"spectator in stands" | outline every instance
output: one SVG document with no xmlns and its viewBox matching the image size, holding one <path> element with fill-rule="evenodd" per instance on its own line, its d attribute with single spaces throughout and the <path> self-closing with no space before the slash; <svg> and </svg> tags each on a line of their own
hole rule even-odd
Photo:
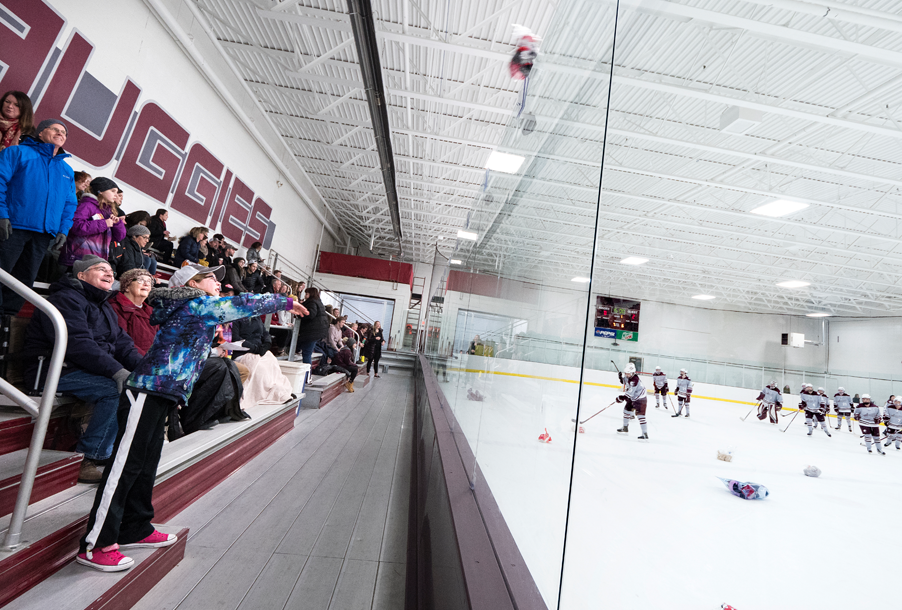
<svg viewBox="0 0 902 610">
<path fill-rule="evenodd" d="M 263 288 L 263 280 L 261 272 L 257 263 L 251 261 L 248 265 L 246 275 L 243 282 L 248 291 L 255 293 L 261 293 Z"/>
<path fill-rule="evenodd" d="M 374 378 L 380 377 L 378 373 L 379 371 L 379 361 L 381 357 L 382 349 L 384 342 L 383 332 L 380 321 L 375 321 L 367 344 L 367 376 L 370 373 L 371 365 L 375 368 Z"/>
<path fill-rule="evenodd" d="M 0 107 L 0 151 L 18 145 L 21 138 L 33 135 L 34 129 L 33 121 L 34 117 L 32 105 L 29 97 L 21 91 L 8 91 L 3 95 Z"/>
<path fill-rule="evenodd" d="M 262 262 L 262 257 L 261 253 L 262 247 L 262 242 L 254 242 L 247 250 L 246 258 L 248 265 L 249 265 L 255 262 Z"/>
<path fill-rule="evenodd" d="M 120 291 L 109 301 L 118 318 L 119 326 L 131 337 L 138 352 L 143 358 L 153 341 L 159 326 L 150 324 L 150 318 L 153 311 L 151 306 L 145 302 L 154 284 L 154 278 L 148 271 L 142 268 L 134 268 L 119 275 Z"/>
<path fill-rule="evenodd" d="M 328 333 L 327 343 L 329 348 L 335 353 L 331 354 L 328 354 L 329 358 L 334 358 L 334 355 L 340 350 L 342 342 L 342 336 L 343 318 L 340 316 L 336 316 L 331 322 Z"/>
<path fill-rule="evenodd" d="M 92 180 L 92 176 L 84 171 L 78 171 L 74 173 L 76 193 L 76 200 L 80 199 L 83 194 L 88 190 L 90 181 Z"/>
<path fill-rule="evenodd" d="M 212 239 L 210 239 L 207 245 L 208 251 L 206 259 L 210 266 L 216 266 L 223 265 L 224 253 L 224 236 L 220 234 L 215 234 Z"/>
<path fill-rule="evenodd" d="M 307 309 L 289 299 L 273 295 L 219 298 L 223 269 L 190 264 L 174 272 L 167 287 L 152 291 L 149 300 L 155 310 L 151 321 L 161 326 L 150 349 L 127 380 L 122 399 L 112 464 L 105 470 L 90 513 L 86 536 L 81 540 L 76 561 L 102 571 L 117 571 L 127 569 L 135 562 L 119 552 L 119 545 L 162 547 L 176 543 L 176 536 L 158 533 L 151 523 L 153 517 L 152 492 L 163 443 L 163 431 L 168 414 L 181 401 L 187 401 L 208 357 L 216 324 L 287 309 L 298 315 L 306 315 Z M 109 269 L 109 283 L 113 279 Z"/>
<path fill-rule="evenodd" d="M 233 265 L 226 267 L 226 273 L 225 280 L 232 287 L 236 294 L 240 294 L 245 292 L 249 292 L 243 282 L 245 275 L 245 271 L 244 266 L 245 262 L 243 258 L 238 257 L 234 259 Z"/>
<path fill-rule="evenodd" d="M 342 318 L 344 322 L 341 329 L 343 339 L 355 338 L 356 342 L 357 330 L 357 322 L 350 325 L 347 324 L 347 315 Z"/>
<path fill-rule="evenodd" d="M 327 335 L 329 325 L 324 306 L 320 298 L 319 290 L 313 286 L 305 289 L 303 306 L 308 310 L 309 314 L 301 319 L 297 340 L 297 346 L 302 355 L 302 361 L 307 364 L 311 364 L 313 351 L 316 343 Z"/>
<path fill-rule="evenodd" d="M 125 224 L 127 229 L 128 229 L 136 225 L 141 225 L 146 227 L 151 217 L 149 213 L 140 209 L 125 216 Z M 122 194 L 120 189 L 120 196 Z"/>
<path fill-rule="evenodd" d="M 477 334 L 471 342 L 468 349 L 467 353 L 471 355 L 476 354 L 476 347 L 482 345 L 482 343 L 479 335 Z"/>
<path fill-rule="evenodd" d="M 92 180 L 87 191 L 79 201 L 64 249 L 59 259 L 59 264 L 70 269 L 75 262 L 88 255 L 94 255 L 107 260 L 110 256 L 110 245 L 113 240 L 120 242 L 126 238 L 126 230 L 123 217 L 116 215 L 116 200 L 118 187 L 112 179 L 99 177 Z"/>
<path fill-rule="evenodd" d="M 175 267 L 181 267 L 187 263 L 198 263 L 201 255 L 201 245 L 207 241 L 209 231 L 206 227 L 200 226 L 191 229 L 188 234 L 181 238 L 179 244 L 174 260 Z"/>
<path fill-rule="evenodd" d="M 156 260 L 144 253 L 144 249 L 148 244 L 150 237 L 149 229 L 145 225 L 138 224 L 128 229 L 122 256 L 117 260 L 117 275 L 120 276 L 127 271 L 133 269 L 145 269 L 149 271 L 151 275 L 156 275 L 157 265 Z"/>
<path fill-rule="evenodd" d="M 233 264 L 233 257 L 237 250 L 235 246 L 231 244 L 225 243 L 223 249 L 223 265 L 229 266 Z"/>
<path fill-rule="evenodd" d="M 58 252 L 66 241 L 77 205 L 74 184 L 74 172 L 65 159 L 69 157 L 62 147 L 66 140 L 66 127 L 60 120 L 48 119 L 39 124 L 37 138 L 27 135 L 18 146 L 9 147 L 0 152 L 0 267 L 27 286 L 32 286 L 45 254 L 52 242 L 52 250 Z M 4 286 L 0 295 L 0 309 L 7 314 L 16 314 L 24 302 L 23 298 Z"/>
<path fill-rule="evenodd" d="M 233 323 L 232 330 L 232 339 L 234 342 L 243 341 L 243 346 L 248 349 L 246 353 L 254 354 L 262 356 L 270 350 L 273 341 L 259 316 L 242 319 Z"/>
<path fill-rule="evenodd" d="M 61 393 L 75 396 L 94 405 L 90 421 L 77 446 L 77 451 L 85 455 L 78 480 L 84 483 L 98 483 L 102 476 L 97 464 L 110 458 L 117 431 L 117 410 L 123 385 L 130 372 L 136 367 L 142 357 L 131 338 L 120 326 L 116 313 L 109 302 L 114 277 L 112 268 L 106 260 L 94 255 L 88 255 L 82 259 L 74 262 L 72 274 L 67 274 L 52 286 L 48 300 L 59 310 L 66 322 L 68 337 L 64 365 L 57 389 Z M 35 382 L 42 388 L 47 366 L 42 366 L 39 375 L 38 356 L 48 356 L 52 350 L 55 334 L 52 323 L 43 312 L 36 310 L 26 330 L 24 353 L 29 360 L 24 375 L 31 388 Z"/>
<path fill-rule="evenodd" d="M 353 383 L 358 373 L 358 369 L 354 359 L 353 353 L 356 343 L 352 337 L 344 343 L 333 361 L 333 365 L 338 371 L 346 374 L 347 378 L 345 386 L 350 393 L 355 392 Z"/>
<path fill-rule="evenodd" d="M 168 210 L 161 208 L 156 211 L 155 215 L 149 218 L 147 225 L 150 230 L 150 246 L 161 254 L 161 260 L 164 262 L 170 262 L 172 258 L 173 247 L 172 242 L 168 240 L 169 234 L 166 225 L 168 218 Z"/>
</svg>

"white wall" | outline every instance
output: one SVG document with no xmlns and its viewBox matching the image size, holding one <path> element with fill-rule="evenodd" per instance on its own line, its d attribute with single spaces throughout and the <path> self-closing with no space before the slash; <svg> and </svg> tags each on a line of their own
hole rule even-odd
<svg viewBox="0 0 902 610">
<path fill-rule="evenodd" d="M 406 284 L 322 273 L 317 273 L 315 277 L 316 282 L 334 292 L 340 292 L 393 300 L 395 301 L 391 330 L 391 340 L 390 347 L 394 349 L 400 346 L 403 331 L 411 294 L 410 286 Z"/>
<path fill-rule="evenodd" d="M 311 270 L 323 223 L 316 219 L 313 208 L 328 219 L 324 200 L 287 152 L 273 148 L 271 129 L 250 98 L 240 99 L 244 114 L 239 116 L 225 101 L 226 92 L 214 88 L 148 6 L 154 4 L 171 12 L 175 25 L 191 33 L 193 50 L 206 55 L 206 67 L 212 72 L 216 70 L 232 92 L 243 90 L 240 81 L 215 54 L 215 47 L 188 10 L 184 0 L 165 0 L 161 2 L 143 2 L 139 0 L 45 0 L 68 22 L 56 45 L 64 49 L 74 28 L 95 47 L 85 70 L 113 92 L 120 92 L 128 77 L 142 89 L 134 110 L 138 111 L 150 99 L 161 107 L 190 134 L 187 147 L 198 140 L 273 209 L 270 218 L 277 224 L 271 247 L 299 267 Z M 125 212 L 144 210 L 152 213 L 163 205 L 123 182 Z M 201 223 L 173 210 L 168 223 L 171 235 L 181 235 Z M 76 170 L 84 170 L 95 176 L 112 176 L 118 161 L 96 168 L 73 156 L 69 164 Z M 331 247 L 334 240 L 326 231 L 323 247 Z M 38 107 L 37 120 L 44 118 Z"/>
<path fill-rule="evenodd" d="M 887 378 L 902 376 L 902 318 L 878 318 L 874 319 L 829 319 L 830 351 L 830 371 L 842 375 L 862 374 Z"/>
</svg>

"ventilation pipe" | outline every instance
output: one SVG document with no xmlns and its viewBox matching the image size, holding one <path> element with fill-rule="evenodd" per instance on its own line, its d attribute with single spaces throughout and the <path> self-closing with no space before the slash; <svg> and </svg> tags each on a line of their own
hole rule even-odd
<svg viewBox="0 0 902 610">
<path fill-rule="evenodd" d="M 394 236 L 398 241 L 398 256 L 402 254 L 401 240 L 402 236 L 390 130 L 387 112 L 387 104 L 381 74 L 376 34 L 371 5 L 369 0 L 347 0 L 348 10 L 354 35 L 359 65 L 366 93 L 383 179 Z"/>
</svg>

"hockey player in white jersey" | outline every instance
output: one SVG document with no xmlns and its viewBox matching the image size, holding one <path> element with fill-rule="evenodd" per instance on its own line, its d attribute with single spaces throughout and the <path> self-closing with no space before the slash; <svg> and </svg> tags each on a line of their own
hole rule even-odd
<svg viewBox="0 0 902 610">
<path fill-rule="evenodd" d="M 670 417 L 680 417 L 684 406 L 686 410 L 686 418 L 690 417 L 689 406 L 693 385 L 691 380 L 688 376 L 686 369 L 681 369 L 679 376 L 676 381 L 676 386 L 674 392 L 678 399 L 678 412 Z"/>
<path fill-rule="evenodd" d="M 622 373 L 617 373 L 624 389 L 623 393 L 616 398 L 616 402 L 625 402 L 623 413 L 623 427 L 616 431 L 620 433 L 628 433 L 629 421 L 637 415 L 642 433 L 638 438 L 642 440 L 648 440 L 646 415 L 647 401 L 646 391 L 637 373 L 633 363 L 628 363 Z"/>
<path fill-rule="evenodd" d="M 887 440 L 884 446 L 888 446 L 894 442 L 896 450 L 902 450 L 902 399 L 895 397 L 893 405 L 885 408 L 884 419 L 886 426 L 886 432 Z"/>
<path fill-rule="evenodd" d="M 665 410 L 667 407 L 667 396 L 669 391 L 667 375 L 661 371 L 661 367 L 657 366 L 652 376 L 656 402 L 656 408 L 660 407 L 663 400 Z"/>
<path fill-rule="evenodd" d="M 759 420 L 763 420 L 769 416 L 770 423 L 774 424 L 778 423 L 778 412 L 783 408 L 783 398 L 775 380 L 772 380 L 759 394 L 757 398 L 759 405 L 757 416 Z"/>
<path fill-rule="evenodd" d="M 808 429 L 808 436 L 812 436 L 814 427 L 819 423 L 827 436 L 832 436 L 829 431 L 826 421 L 825 413 L 822 401 L 823 397 L 816 392 L 812 386 L 808 385 L 800 394 L 800 403 L 799 408 L 805 412 L 806 422 Z"/>
<path fill-rule="evenodd" d="M 852 431 L 851 415 L 853 410 L 852 399 L 845 391 L 843 387 L 839 387 L 833 398 L 834 408 L 837 418 L 837 425 L 835 429 L 839 430 L 842 426 L 843 418 L 846 419 L 849 431 Z"/>
<path fill-rule="evenodd" d="M 881 415 L 879 406 L 871 402 L 871 397 L 867 394 L 861 394 L 861 402 L 855 409 L 854 414 L 854 418 L 858 423 L 863 434 L 868 452 L 872 454 L 871 444 L 874 443 L 879 453 L 885 454 L 880 442 L 880 433 L 879 424 L 881 420 Z"/>
</svg>

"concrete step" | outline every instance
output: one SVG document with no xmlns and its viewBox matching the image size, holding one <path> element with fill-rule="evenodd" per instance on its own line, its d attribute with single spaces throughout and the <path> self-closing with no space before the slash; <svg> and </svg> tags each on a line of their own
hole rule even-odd
<svg viewBox="0 0 902 610">
<path fill-rule="evenodd" d="M 45 499 L 76 485 L 83 456 L 79 453 L 45 450 L 41 454 L 38 468 L 31 496 L 32 503 Z M 28 450 L 21 449 L 4 455 L 0 456 L 0 517 L 11 514 L 13 510 L 19 490 Z"/>
</svg>

